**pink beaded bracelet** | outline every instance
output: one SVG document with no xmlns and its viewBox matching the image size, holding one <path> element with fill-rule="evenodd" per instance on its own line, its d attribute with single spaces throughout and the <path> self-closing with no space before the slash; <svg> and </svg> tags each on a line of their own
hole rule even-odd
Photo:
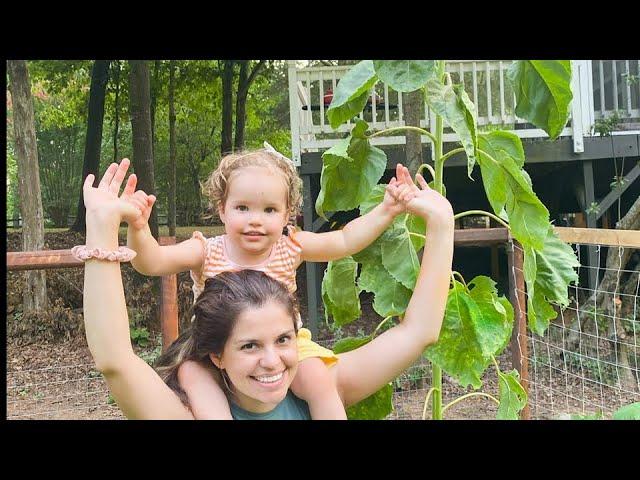
<svg viewBox="0 0 640 480">
<path fill-rule="evenodd" d="M 100 260 L 127 262 L 132 260 L 137 254 L 136 252 L 126 247 L 121 246 L 115 251 L 111 251 L 101 248 L 89 248 L 85 245 L 76 245 L 71 250 L 73 257 L 81 261 L 85 261 L 92 258 Z"/>
</svg>

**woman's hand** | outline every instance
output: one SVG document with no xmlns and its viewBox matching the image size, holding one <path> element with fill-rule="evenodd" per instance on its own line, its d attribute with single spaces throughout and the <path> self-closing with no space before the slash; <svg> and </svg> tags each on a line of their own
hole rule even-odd
<svg viewBox="0 0 640 480">
<path fill-rule="evenodd" d="M 90 174 L 86 177 L 83 187 L 83 197 L 86 210 L 87 220 L 96 217 L 102 221 L 111 220 L 118 224 L 122 221 L 129 223 L 136 222 L 143 213 L 128 199 L 133 197 L 137 180 L 134 174 L 130 175 L 123 192 L 119 197 L 119 192 L 130 163 L 125 157 L 120 164 L 112 163 L 105 172 L 97 188 L 92 187 L 94 175 Z"/>
<path fill-rule="evenodd" d="M 428 226 L 434 227 L 445 226 L 453 228 L 454 223 L 453 212 L 451 205 L 446 198 L 434 190 L 430 188 L 424 178 L 419 173 L 416 177 L 420 187 L 418 187 L 410 181 L 410 176 L 407 168 L 403 166 L 398 167 L 403 171 L 397 175 L 402 181 L 394 184 L 390 183 L 387 188 L 387 192 L 399 202 L 405 205 L 406 210 L 410 213 L 424 218 Z"/>
</svg>

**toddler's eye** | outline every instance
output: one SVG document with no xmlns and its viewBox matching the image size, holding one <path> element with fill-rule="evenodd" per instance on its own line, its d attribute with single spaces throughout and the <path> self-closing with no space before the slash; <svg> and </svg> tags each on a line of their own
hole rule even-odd
<svg viewBox="0 0 640 480">
<path fill-rule="evenodd" d="M 266 213 L 273 213 L 277 211 L 276 208 L 272 207 L 267 207 L 265 210 Z"/>
<path fill-rule="evenodd" d="M 240 211 L 248 211 L 248 207 L 244 205 L 238 205 L 236 208 Z"/>
</svg>

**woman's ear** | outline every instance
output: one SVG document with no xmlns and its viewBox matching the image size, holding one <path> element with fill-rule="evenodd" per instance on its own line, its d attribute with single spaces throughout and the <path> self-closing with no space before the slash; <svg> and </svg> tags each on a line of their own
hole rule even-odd
<svg viewBox="0 0 640 480">
<path fill-rule="evenodd" d="M 209 355 L 210 359 L 215 366 L 220 369 L 222 369 L 222 362 L 220 356 L 219 356 L 214 353 L 209 353 Z"/>
</svg>

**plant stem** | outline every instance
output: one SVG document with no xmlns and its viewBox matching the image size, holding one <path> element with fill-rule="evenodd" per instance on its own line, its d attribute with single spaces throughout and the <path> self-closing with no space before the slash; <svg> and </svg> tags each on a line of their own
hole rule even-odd
<svg viewBox="0 0 640 480">
<path fill-rule="evenodd" d="M 465 287 L 466 289 L 467 287 L 467 285 L 464 278 L 459 272 L 455 271 L 452 272 L 452 277 L 457 275 L 460 279 L 462 284 L 463 283 Z"/>
<path fill-rule="evenodd" d="M 384 323 L 393 317 L 391 314 L 390 316 L 388 316 L 381 321 L 374 330 L 371 336 L 372 339 L 376 337 L 375 336 L 378 330 L 381 328 Z"/>
<path fill-rule="evenodd" d="M 434 392 L 432 407 L 432 420 L 442 420 L 442 372 L 440 367 L 434 363 L 432 363 L 432 381 Z"/>
<path fill-rule="evenodd" d="M 466 150 L 462 147 L 459 147 L 448 152 L 442 156 L 442 160 L 443 162 L 447 160 L 450 157 L 458 153 L 466 152 L 464 151 Z"/>
<path fill-rule="evenodd" d="M 418 127 L 408 126 L 404 126 L 402 127 L 396 127 L 379 131 L 372 134 L 366 137 L 370 139 L 375 137 L 382 136 L 402 131 L 415 131 L 430 138 L 435 144 L 436 139 L 434 135 L 430 132 L 424 129 Z"/>
<path fill-rule="evenodd" d="M 435 387 L 432 387 L 428 392 L 424 402 L 423 411 L 422 420 L 425 420 L 426 418 L 426 412 L 429 399 L 432 393 L 436 390 Z"/>
<path fill-rule="evenodd" d="M 416 236 L 422 238 L 422 239 L 426 239 L 426 237 L 427 236 L 416 233 L 412 232 L 408 232 L 410 236 L 411 235 Z"/>
<path fill-rule="evenodd" d="M 442 410 L 442 414 L 444 414 L 447 409 L 459 402 L 467 398 L 474 396 L 484 396 L 489 398 L 495 402 L 499 405 L 500 401 L 491 395 L 483 392 L 472 392 L 470 393 L 462 396 L 454 400 L 445 406 L 444 406 Z"/>
<path fill-rule="evenodd" d="M 504 220 L 497 216 L 491 213 L 485 211 L 479 210 L 471 210 L 463 212 L 458 214 L 454 215 L 454 221 L 465 216 L 477 214 L 475 215 L 484 215 L 490 217 L 510 230 L 510 226 Z"/>
<path fill-rule="evenodd" d="M 422 164 L 418 169 L 416 173 L 416 175 L 421 173 L 423 169 L 427 169 L 431 173 L 432 179 L 435 179 L 435 170 L 430 165 L 425 163 L 426 164 Z M 415 180 L 414 181 L 417 185 L 417 180 Z"/>
</svg>

